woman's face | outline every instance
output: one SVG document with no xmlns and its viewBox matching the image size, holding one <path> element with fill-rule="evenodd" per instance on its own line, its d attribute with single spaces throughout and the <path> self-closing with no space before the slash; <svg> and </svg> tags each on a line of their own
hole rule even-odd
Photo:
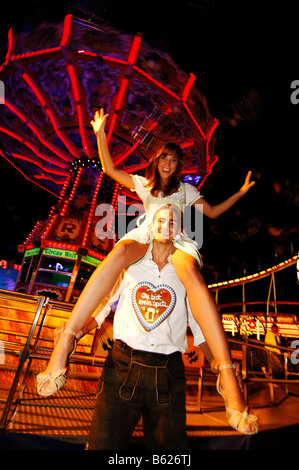
<svg viewBox="0 0 299 470">
<path fill-rule="evenodd" d="M 176 171 L 178 166 L 178 161 L 177 157 L 170 155 L 162 155 L 159 157 L 158 166 L 158 171 L 161 179 L 165 181 L 169 179 Z"/>
</svg>

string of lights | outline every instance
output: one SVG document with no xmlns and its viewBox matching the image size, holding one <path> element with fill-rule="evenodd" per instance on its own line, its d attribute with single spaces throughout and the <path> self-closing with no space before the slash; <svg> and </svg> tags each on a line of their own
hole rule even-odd
<svg viewBox="0 0 299 470">
<path fill-rule="evenodd" d="M 81 158 L 73 160 L 70 165 L 70 171 L 74 173 L 77 172 L 79 168 L 91 168 L 95 169 L 102 170 L 102 167 L 100 159 L 98 158 L 81 157 Z"/>
</svg>

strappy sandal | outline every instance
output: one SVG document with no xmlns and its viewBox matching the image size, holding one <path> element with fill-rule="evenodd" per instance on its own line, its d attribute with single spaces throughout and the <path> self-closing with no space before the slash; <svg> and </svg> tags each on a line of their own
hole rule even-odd
<svg viewBox="0 0 299 470">
<path fill-rule="evenodd" d="M 226 408 L 226 414 L 229 425 L 234 429 L 238 431 L 243 434 L 249 435 L 253 435 L 258 433 L 258 418 L 252 414 L 248 414 L 247 410 L 241 411 L 237 410 L 227 407 Z M 226 407 L 226 399 L 224 391 L 220 383 L 220 371 L 226 368 L 230 368 L 235 369 L 235 365 L 232 363 L 224 364 L 219 367 L 219 373 L 216 384 L 217 392 L 223 397 Z M 247 432 L 246 428 L 249 424 L 252 430 Z"/>
<path fill-rule="evenodd" d="M 44 396 L 51 396 L 59 390 L 64 386 L 67 380 L 66 371 L 67 373 L 67 367 L 66 367 L 50 374 L 42 373 L 38 374 L 36 378 L 37 382 L 37 391 L 39 395 Z M 76 349 L 77 343 L 76 336 L 76 332 L 69 330 L 63 330 L 60 334 L 66 333 L 75 336 L 74 347 L 72 351 L 69 355 L 67 361 L 68 361 L 74 353 Z M 50 385 L 49 389 L 46 393 L 43 388 L 47 383 Z"/>
</svg>

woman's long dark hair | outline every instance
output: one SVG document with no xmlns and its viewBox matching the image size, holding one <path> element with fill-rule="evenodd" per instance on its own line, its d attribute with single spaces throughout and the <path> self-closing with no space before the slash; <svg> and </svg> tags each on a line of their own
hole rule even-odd
<svg viewBox="0 0 299 470">
<path fill-rule="evenodd" d="M 148 185 L 151 189 L 150 191 L 153 196 L 157 196 L 157 194 L 161 189 L 161 181 L 160 176 L 158 170 L 158 166 L 159 158 L 164 155 L 170 155 L 177 158 L 177 168 L 175 172 L 172 176 L 167 187 L 163 189 L 163 195 L 166 196 L 178 189 L 181 178 L 181 174 L 184 164 L 184 154 L 182 150 L 179 145 L 173 142 L 169 142 L 164 145 L 157 153 L 156 155 L 151 158 L 145 172 L 145 176 L 148 181 Z"/>
</svg>

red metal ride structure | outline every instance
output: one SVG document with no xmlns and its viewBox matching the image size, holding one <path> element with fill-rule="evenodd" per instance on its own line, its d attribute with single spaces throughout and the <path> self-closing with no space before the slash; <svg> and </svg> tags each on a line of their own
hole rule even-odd
<svg viewBox="0 0 299 470">
<path fill-rule="evenodd" d="M 185 150 L 186 160 L 183 176 L 185 180 L 199 188 L 211 172 L 217 158 L 214 152 L 214 132 L 219 122 L 211 116 L 205 99 L 195 85 L 195 75 L 183 72 L 169 56 L 145 43 L 139 33 L 134 36 L 123 33 L 104 23 L 95 25 L 68 14 L 61 24 L 42 24 L 34 30 L 17 34 L 9 30 L 7 52 L 0 70 L 0 80 L 4 85 L 5 97 L 2 101 L 0 120 L 1 155 L 28 179 L 58 197 L 57 203 L 51 208 L 48 219 L 37 224 L 23 243 L 24 259 L 15 290 L 32 294 L 44 294 L 62 301 L 75 302 L 91 273 L 113 247 L 116 237 L 105 238 L 96 233 L 96 226 L 101 217 L 95 210 L 101 203 L 108 204 L 117 212 L 118 195 L 123 196 L 127 206 L 136 204 L 139 200 L 135 194 L 122 188 L 103 173 L 99 162 L 95 135 L 90 124 L 96 110 L 104 108 L 109 117 L 107 124 L 107 137 L 112 157 L 116 166 L 126 172 L 142 174 L 152 154 L 166 141 L 176 141 Z M 107 223 L 107 231 L 112 230 L 113 221 L 111 216 Z"/>
</svg>

